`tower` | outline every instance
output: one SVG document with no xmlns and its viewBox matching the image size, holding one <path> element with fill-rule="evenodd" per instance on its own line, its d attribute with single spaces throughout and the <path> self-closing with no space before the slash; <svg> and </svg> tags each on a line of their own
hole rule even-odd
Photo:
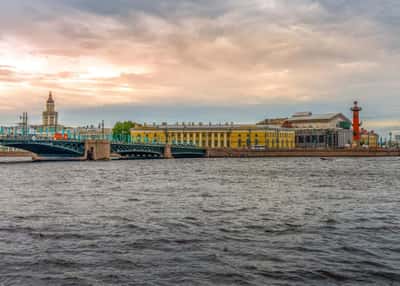
<svg viewBox="0 0 400 286">
<path fill-rule="evenodd" d="M 48 128 L 53 128 L 55 132 L 57 131 L 58 119 L 58 112 L 55 111 L 55 104 L 54 100 L 52 96 L 52 92 L 50 90 L 49 95 L 49 96 L 46 103 L 46 108 L 42 115 L 42 119 L 43 127 Z"/>
<path fill-rule="evenodd" d="M 353 113 L 353 142 L 358 146 L 360 142 L 361 138 L 361 134 L 360 127 L 362 124 L 360 121 L 360 111 L 362 111 L 362 108 L 358 106 L 358 102 L 356 101 L 355 100 L 354 105 L 351 109 L 351 110 Z"/>
</svg>

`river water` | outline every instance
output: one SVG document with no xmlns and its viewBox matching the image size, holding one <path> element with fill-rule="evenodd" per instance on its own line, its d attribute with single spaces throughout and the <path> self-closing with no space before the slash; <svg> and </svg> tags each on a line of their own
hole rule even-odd
<svg viewBox="0 0 400 286">
<path fill-rule="evenodd" d="M 400 285 L 400 159 L 335 159 L 331 161 L 308 158 L 264 158 L 260 159 L 198 159 L 96 162 L 68 162 L 0 164 L 0 285 Z"/>
</svg>

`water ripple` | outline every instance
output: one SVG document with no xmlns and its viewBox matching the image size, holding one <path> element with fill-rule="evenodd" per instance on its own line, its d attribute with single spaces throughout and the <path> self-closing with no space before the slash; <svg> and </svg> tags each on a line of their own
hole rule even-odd
<svg viewBox="0 0 400 286">
<path fill-rule="evenodd" d="M 398 245 L 400 228 L 398 159 L 343 159 L 327 162 L 317 159 L 294 158 L 290 159 L 243 159 L 181 160 L 55 163 L 41 164 L 0 164 L 0 285 L 257 285 L 400 285 L 400 249 Z"/>
</svg>

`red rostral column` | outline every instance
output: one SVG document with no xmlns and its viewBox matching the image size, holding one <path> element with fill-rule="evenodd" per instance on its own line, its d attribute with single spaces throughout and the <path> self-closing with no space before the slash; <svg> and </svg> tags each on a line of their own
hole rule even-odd
<svg viewBox="0 0 400 286">
<path fill-rule="evenodd" d="M 353 113 L 353 142 L 358 144 L 360 142 L 361 138 L 360 125 L 361 127 L 360 118 L 360 112 L 362 109 L 362 108 L 358 106 L 358 102 L 356 101 L 355 100 L 354 105 L 351 109 L 351 110 Z"/>
</svg>

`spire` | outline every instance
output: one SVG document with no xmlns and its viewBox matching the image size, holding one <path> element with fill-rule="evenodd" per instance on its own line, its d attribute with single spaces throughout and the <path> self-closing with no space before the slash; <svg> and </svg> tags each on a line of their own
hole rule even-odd
<svg viewBox="0 0 400 286">
<path fill-rule="evenodd" d="M 54 101 L 52 97 L 52 93 L 50 90 L 49 95 L 49 97 L 47 101 L 49 103 L 53 103 Z"/>
</svg>

